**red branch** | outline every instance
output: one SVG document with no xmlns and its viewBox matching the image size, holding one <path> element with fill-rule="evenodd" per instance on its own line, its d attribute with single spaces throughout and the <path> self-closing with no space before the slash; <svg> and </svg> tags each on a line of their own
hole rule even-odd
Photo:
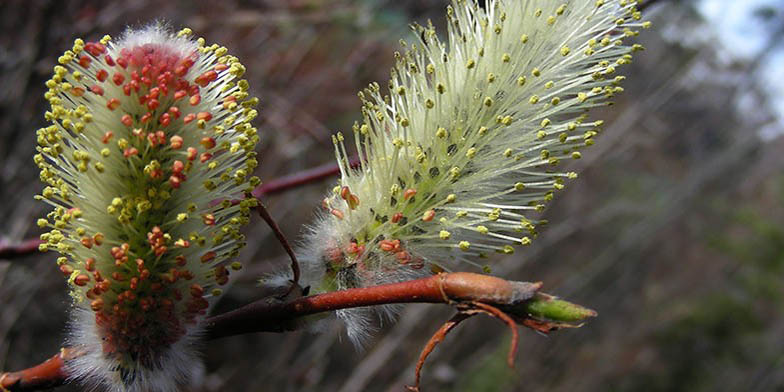
<svg viewBox="0 0 784 392">
<path fill-rule="evenodd" d="M 40 244 L 44 242 L 34 237 L 33 239 L 29 239 L 17 244 L 10 244 L 0 243 L 0 260 L 5 259 L 13 259 L 36 252 Z"/>
<path fill-rule="evenodd" d="M 286 300 L 267 298 L 249 304 L 230 312 L 205 319 L 206 339 L 211 340 L 240 334 L 260 332 L 280 332 L 297 329 L 301 324 L 301 318 L 305 316 L 347 308 L 399 303 L 442 303 L 458 305 L 470 302 L 489 304 L 500 308 L 518 318 L 528 317 L 524 307 L 525 302 L 534 297 L 542 283 L 515 282 L 485 275 L 457 272 L 459 273 L 441 274 L 416 280 L 371 287 L 345 290 Z M 77 350 L 66 348 L 59 354 L 40 365 L 17 372 L 3 373 L 0 377 L 1 391 L 30 391 L 62 385 L 67 379 L 62 370 L 63 362 L 78 354 Z"/>
</svg>

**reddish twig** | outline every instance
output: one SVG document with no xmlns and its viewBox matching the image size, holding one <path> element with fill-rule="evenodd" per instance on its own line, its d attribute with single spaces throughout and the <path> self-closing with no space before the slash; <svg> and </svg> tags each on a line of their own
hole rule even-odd
<svg viewBox="0 0 784 392">
<path fill-rule="evenodd" d="M 301 186 L 313 183 L 337 175 L 340 171 L 339 166 L 335 163 L 329 163 L 314 168 L 308 169 L 272 180 L 257 187 L 252 191 L 252 195 L 257 198 L 264 195 L 268 195 L 281 192 Z M 350 164 L 352 168 L 356 168 L 359 164 L 359 160 L 356 156 L 350 159 Z"/>
<path fill-rule="evenodd" d="M 517 351 L 519 336 L 517 329 L 517 324 L 514 319 L 496 307 L 485 303 L 474 301 L 458 304 L 458 313 L 440 327 L 431 337 L 422 351 L 416 365 L 415 372 L 415 382 L 413 386 L 407 386 L 407 389 L 412 392 L 420 392 L 421 371 L 428 356 L 434 351 L 435 347 L 443 341 L 448 333 L 462 321 L 475 315 L 482 313 L 501 320 L 506 323 L 512 332 L 512 339 L 510 346 L 507 362 L 510 367 L 514 367 L 514 358 Z"/>
<path fill-rule="evenodd" d="M 450 303 L 454 301 L 474 301 L 504 306 L 513 306 L 519 304 L 532 297 L 541 288 L 541 283 L 515 282 L 490 276 L 470 273 L 457 272 L 446 274 L 441 274 L 416 280 L 377 286 L 344 290 L 298 298 L 287 302 L 281 302 L 272 298 L 263 299 L 226 313 L 209 318 L 205 323 L 206 335 L 208 339 L 213 339 L 247 333 L 262 332 L 279 332 L 298 328 L 296 322 L 302 317 L 314 314 L 348 308 L 401 303 Z"/>
<path fill-rule="evenodd" d="M 70 348 L 62 348 L 59 353 L 38 365 L 21 371 L 4 373 L 0 374 L 0 391 L 31 391 L 56 387 L 63 384 L 67 378 L 63 368 L 64 362 L 80 354 L 77 350 Z"/>
<path fill-rule="evenodd" d="M 12 259 L 16 258 L 33 253 L 37 251 L 39 246 L 43 241 L 34 237 L 33 239 L 29 239 L 17 244 L 10 244 L 0 243 L 0 259 Z"/>
<path fill-rule="evenodd" d="M 261 201 L 257 197 L 257 209 L 259 214 L 271 229 L 291 259 L 292 279 L 292 284 L 290 290 L 284 295 L 288 295 L 298 284 L 300 276 L 300 268 L 294 251 L 284 234 Z"/>
<path fill-rule="evenodd" d="M 233 311 L 208 318 L 204 323 L 206 339 L 210 340 L 247 333 L 262 332 L 280 332 L 296 329 L 302 317 L 319 313 L 348 308 L 386 304 L 419 302 L 457 304 L 473 301 L 504 307 L 507 312 L 520 306 L 533 297 L 541 287 L 541 283 L 516 282 L 479 274 L 467 273 L 452 273 L 437 275 L 412 281 L 332 292 L 289 300 L 282 300 L 275 296 L 254 302 Z M 1 385 L 9 391 L 31 391 L 63 384 L 67 380 L 62 371 L 63 361 L 70 358 L 62 353 L 74 353 L 74 349 L 65 349 L 61 353 L 41 365 L 24 370 L 0 375 Z M 526 312 L 520 308 L 519 315 L 523 316 Z"/>
<path fill-rule="evenodd" d="M 437 345 L 443 341 L 448 333 L 462 321 L 475 315 L 464 312 L 459 312 L 440 327 L 431 337 L 423 349 L 417 362 L 415 369 L 415 382 L 414 386 L 406 386 L 407 389 L 412 392 L 420 392 L 419 388 L 421 377 L 421 370 L 427 358 L 433 351 Z"/>
</svg>

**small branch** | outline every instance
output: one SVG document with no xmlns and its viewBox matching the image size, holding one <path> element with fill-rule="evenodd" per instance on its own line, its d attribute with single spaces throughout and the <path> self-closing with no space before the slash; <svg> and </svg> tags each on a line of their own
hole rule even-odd
<svg viewBox="0 0 784 392">
<path fill-rule="evenodd" d="M 36 252 L 39 246 L 43 241 L 36 238 L 32 238 L 16 244 L 12 244 L 0 243 L 0 260 L 8 260 L 16 258 Z"/>
<path fill-rule="evenodd" d="M 416 280 L 364 288 L 351 289 L 292 299 L 283 299 L 271 297 L 260 300 L 226 313 L 208 318 L 204 321 L 205 339 L 210 340 L 247 333 L 266 332 L 281 332 L 294 330 L 302 325 L 302 318 L 314 314 L 348 308 L 400 303 L 442 303 L 457 306 L 458 310 L 468 314 L 487 313 L 499 318 L 509 324 L 510 320 L 545 333 L 563 327 L 575 327 L 558 321 L 577 321 L 597 315 L 593 311 L 539 292 L 542 283 L 517 282 L 480 274 L 458 272 L 438 275 Z M 62 370 L 63 362 L 80 354 L 73 348 L 63 348 L 61 353 L 40 365 L 22 371 L 0 374 L 0 391 L 30 391 L 62 385 L 67 379 Z M 541 318 L 532 318 L 531 313 L 537 313 Z M 512 349 L 517 345 L 514 339 Z"/>
<path fill-rule="evenodd" d="M 284 234 L 261 201 L 257 198 L 258 203 L 257 208 L 259 214 L 272 230 L 276 237 L 283 247 L 291 260 L 291 266 L 293 278 L 292 279 L 292 285 L 290 289 L 286 294 L 287 296 L 293 288 L 298 286 L 300 274 L 300 268 L 294 251 Z"/>
<path fill-rule="evenodd" d="M 264 195 L 268 195 L 278 193 L 304 185 L 310 184 L 331 177 L 336 176 L 340 171 L 337 163 L 329 163 L 314 168 L 308 169 L 278 178 L 262 184 L 257 187 L 252 191 L 252 195 L 257 198 Z M 351 168 L 356 168 L 359 164 L 359 160 L 357 156 L 350 159 Z"/>
<path fill-rule="evenodd" d="M 21 371 L 4 373 L 0 374 L 0 391 L 6 392 L 11 391 L 32 391 L 51 388 L 62 385 L 65 381 L 68 378 L 63 369 L 64 362 L 79 355 L 77 350 L 70 348 L 62 348 L 59 353 L 38 365 Z"/>
<path fill-rule="evenodd" d="M 423 349 L 417 362 L 415 370 L 415 382 L 414 386 L 407 386 L 407 389 L 412 392 L 419 392 L 420 390 L 421 370 L 427 358 L 434 350 L 437 345 L 443 341 L 448 333 L 461 322 L 466 319 L 471 317 L 476 314 L 469 314 L 465 312 L 459 312 L 440 327 L 431 337 Z"/>
<path fill-rule="evenodd" d="M 205 323 L 206 335 L 209 340 L 246 333 L 263 332 L 280 332 L 297 328 L 296 322 L 302 317 L 341 309 L 368 306 L 403 303 L 451 303 L 463 301 L 475 301 L 517 308 L 528 299 L 532 298 L 542 283 L 514 282 L 490 276 L 470 273 L 456 272 L 403 282 L 370 287 L 344 290 L 298 298 L 287 302 L 281 302 L 273 298 L 263 299 L 226 313 L 209 318 Z M 522 316 L 525 312 L 521 307 L 518 311 Z"/>
</svg>

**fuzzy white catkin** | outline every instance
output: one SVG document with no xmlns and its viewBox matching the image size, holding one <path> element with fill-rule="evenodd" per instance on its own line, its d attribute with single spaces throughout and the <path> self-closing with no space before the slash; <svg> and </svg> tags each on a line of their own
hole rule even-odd
<svg viewBox="0 0 784 392">
<path fill-rule="evenodd" d="M 106 36 L 98 42 L 75 41 L 74 47 L 59 58 L 45 96 L 52 108 L 45 115 L 53 124 L 37 131 L 39 148 L 34 160 L 41 170 L 40 179 L 48 184 L 37 198 L 52 206 L 52 211 L 37 223 L 52 230 L 42 235 L 41 249 L 60 252 L 57 264 L 68 281 L 73 299 L 72 320 L 66 344 L 80 355 L 64 364 L 70 378 L 112 391 L 177 391 L 200 365 L 197 344 L 203 318 L 228 281 L 229 270 L 241 268 L 234 259 L 245 242 L 239 229 L 247 220 L 256 199 L 229 202 L 260 182 L 249 175 L 257 165 L 254 149 L 259 137 L 249 123 L 256 115 L 257 98 L 249 98 L 247 81 L 240 79 L 245 68 L 222 47 L 191 38 L 189 28 L 175 34 L 159 24 L 139 30 L 130 30 L 116 43 Z"/>
<path fill-rule="evenodd" d="M 488 0 L 483 8 L 473 0 L 455 0 L 447 9 L 448 38 L 442 42 L 432 26 L 413 26 L 418 40 L 410 44 L 403 42 L 404 53 L 395 53 L 396 62 L 387 90 L 374 83 L 361 93 L 363 121 L 354 125 L 354 140 L 361 159 L 358 169 L 350 167 L 342 133 L 333 137 L 341 174 L 339 184 L 323 200 L 321 212 L 307 234 L 301 250 L 305 280 L 317 292 L 397 282 L 460 267 L 460 261 L 478 266 L 477 260 L 494 253 L 512 254 L 517 246 L 527 246 L 536 235 L 536 215 L 574 173 L 557 170 L 563 160 L 580 158 L 580 149 L 593 143 L 603 121 L 588 121 L 586 110 L 608 104 L 608 99 L 622 90 L 616 69 L 631 61 L 631 53 L 643 48 L 639 45 L 625 45 L 623 39 L 637 35 L 636 29 L 648 26 L 635 7 L 636 2 L 627 0 Z M 348 310 L 337 313 L 347 324 L 349 337 L 357 341 L 366 334 L 369 310 Z"/>
</svg>

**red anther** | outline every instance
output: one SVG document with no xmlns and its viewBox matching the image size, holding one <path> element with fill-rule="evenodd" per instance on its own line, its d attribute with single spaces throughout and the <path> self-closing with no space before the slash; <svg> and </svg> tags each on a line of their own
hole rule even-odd
<svg viewBox="0 0 784 392">
<path fill-rule="evenodd" d="M 129 286 L 131 290 L 136 290 L 138 286 L 138 281 L 139 281 L 137 277 L 133 277 L 130 279 Z"/>
<path fill-rule="evenodd" d="M 142 84 L 143 84 L 149 87 L 151 84 L 152 86 L 152 81 L 149 77 L 145 76 L 142 76 L 140 80 Z"/>
<path fill-rule="evenodd" d="M 190 286 L 190 294 L 194 297 L 202 297 L 204 293 L 204 289 L 199 285 L 195 283 Z"/>
<path fill-rule="evenodd" d="M 169 183 L 171 187 L 177 189 L 180 187 L 181 181 L 179 177 L 172 175 L 169 179 Z"/>
<path fill-rule="evenodd" d="M 122 89 L 125 96 L 130 96 L 131 90 L 131 86 L 129 83 L 125 83 L 127 84 L 123 85 Z"/>
<path fill-rule="evenodd" d="M 379 243 L 379 248 L 384 251 L 389 252 L 395 250 L 395 245 L 392 241 L 386 240 L 381 240 Z"/>
<path fill-rule="evenodd" d="M 72 266 L 65 264 L 63 264 L 59 266 L 60 271 L 62 272 L 65 277 L 70 277 L 74 270 Z"/>
<path fill-rule="evenodd" d="M 147 135 L 147 139 L 151 146 L 154 147 L 158 144 L 156 137 L 154 133 L 151 133 Z"/>
<path fill-rule="evenodd" d="M 343 212 L 337 209 L 332 209 L 330 212 L 331 214 L 340 220 L 342 220 L 344 216 Z"/>
<path fill-rule="evenodd" d="M 92 60 L 89 56 L 83 55 L 79 57 L 79 63 L 82 67 L 87 68 L 91 64 Z"/>
<path fill-rule="evenodd" d="M 102 275 L 101 275 L 100 271 L 96 271 L 98 270 L 92 272 L 94 277 L 97 283 L 103 281 Z"/>
<path fill-rule="evenodd" d="M 236 102 L 236 97 L 232 95 L 227 96 L 229 97 L 224 98 L 222 105 L 222 106 L 224 109 L 228 109 L 230 104 L 234 102 Z"/>
<path fill-rule="evenodd" d="M 217 79 L 218 73 L 213 70 L 209 70 L 211 71 L 207 71 L 195 78 L 195 83 L 202 87 L 204 87 L 211 82 Z"/>
<path fill-rule="evenodd" d="M 142 67 L 141 74 L 144 75 L 149 75 L 150 73 L 151 68 L 150 65 L 145 65 Z"/>
<path fill-rule="evenodd" d="M 350 190 L 348 186 L 344 186 L 341 188 L 340 195 L 343 200 L 348 200 L 349 197 L 351 193 L 350 194 Z"/>
<path fill-rule="evenodd" d="M 397 223 L 403 218 L 403 214 L 401 212 L 397 212 L 392 216 L 391 221 L 393 223 Z"/>
<path fill-rule="evenodd" d="M 171 117 L 169 113 L 165 113 L 161 115 L 159 119 L 159 124 L 160 124 L 164 127 L 168 126 L 169 125 L 171 121 Z"/>
<path fill-rule="evenodd" d="M 176 101 L 183 98 L 187 95 L 187 92 L 184 90 L 179 90 L 174 93 L 174 100 Z"/>
<path fill-rule="evenodd" d="M 82 237 L 80 241 L 83 246 L 89 249 L 91 249 L 93 245 L 93 241 L 91 237 Z"/>
<path fill-rule="evenodd" d="M 85 269 L 90 272 L 95 271 L 95 259 L 93 258 L 87 258 L 85 261 Z"/>
<path fill-rule="evenodd" d="M 125 78 L 125 76 L 121 73 L 117 72 L 113 75 L 112 79 L 113 83 L 118 86 L 119 86 L 124 82 Z"/>
<path fill-rule="evenodd" d="M 217 256 L 216 252 L 212 251 L 208 251 L 203 255 L 201 257 L 201 262 L 204 263 L 210 262 L 212 260 Z"/>
<path fill-rule="evenodd" d="M 163 171 L 160 169 L 155 169 L 150 172 L 150 177 L 153 179 L 157 179 L 162 177 L 163 175 Z"/>
<path fill-rule="evenodd" d="M 162 246 L 155 248 L 155 252 L 154 250 L 155 255 L 159 257 L 167 251 L 167 247 L 165 246 Z"/>
<path fill-rule="evenodd" d="M 94 85 L 90 87 L 90 90 L 97 95 L 103 96 L 104 92 L 103 88 L 97 85 Z"/>
<path fill-rule="evenodd" d="M 150 110 L 154 110 L 158 108 L 159 104 L 160 104 L 158 100 L 153 98 L 154 99 L 149 99 L 147 102 L 147 108 Z"/>
<path fill-rule="evenodd" d="M 155 136 L 157 140 L 157 144 L 165 144 L 166 142 L 166 137 L 164 132 L 160 130 L 155 132 Z"/>
<path fill-rule="evenodd" d="M 103 144 L 108 144 L 112 137 L 113 137 L 113 133 L 112 131 L 108 131 L 106 132 L 105 132 L 101 140 Z"/>
<path fill-rule="evenodd" d="M 435 214 L 435 210 L 431 209 L 431 210 L 426 211 L 422 219 L 423 221 L 427 222 L 431 221 L 434 217 L 436 213 Z"/>
<path fill-rule="evenodd" d="M 400 241 L 401 240 L 396 239 L 394 240 L 391 241 L 391 242 L 393 245 L 395 251 L 397 251 L 401 250 Z"/>
<path fill-rule="evenodd" d="M 91 301 L 90 306 L 92 310 L 97 312 L 103 308 L 104 303 L 103 299 L 99 298 L 95 299 L 96 300 Z"/>
<path fill-rule="evenodd" d="M 206 149 L 210 149 L 214 148 L 216 144 L 215 140 L 211 137 L 204 137 L 200 140 L 200 144 L 206 148 Z"/>
<path fill-rule="evenodd" d="M 101 288 L 99 289 L 103 292 L 106 292 L 110 290 L 111 284 L 109 280 L 103 280 L 97 284 L 97 288 Z"/>
<path fill-rule="evenodd" d="M 96 57 L 105 52 L 106 49 L 104 45 L 100 43 L 96 42 L 90 42 L 86 44 L 85 45 L 84 49 L 94 56 L 96 56 Z"/>
<path fill-rule="evenodd" d="M 95 286 L 94 288 L 91 289 L 85 292 L 85 297 L 91 300 L 93 300 L 97 298 L 100 294 L 100 290 L 96 290 Z"/>
<path fill-rule="evenodd" d="M 183 143 L 183 139 L 181 136 L 175 135 L 170 138 L 170 147 L 175 150 L 181 148 Z"/>
<path fill-rule="evenodd" d="M 192 97 L 198 95 L 199 95 L 200 89 L 198 85 L 195 84 L 187 86 L 188 95 Z"/>
<path fill-rule="evenodd" d="M 110 66 L 115 66 L 115 62 L 111 56 L 107 54 L 104 58 L 105 63 Z"/>
<path fill-rule="evenodd" d="M 130 302 L 131 302 L 135 301 L 136 297 L 136 295 L 132 292 L 130 290 L 126 290 L 124 293 L 126 299 Z"/>
<path fill-rule="evenodd" d="M 153 98 L 155 99 L 159 98 L 160 94 L 160 89 L 157 87 L 155 87 L 150 89 L 147 95 L 149 98 Z"/>
<path fill-rule="evenodd" d="M 186 124 L 187 124 L 193 121 L 196 117 L 196 115 L 192 113 L 189 114 L 188 114 L 183 118 L 183 122 Z"/>
<path fill-rule="evenodd" d="M 127 59 L 123 58 L 118 58 L 116 61 L 117 64 L 124 69 L 127 67 L 128 63 Z"/>
<path fill-rule="evenodd" d="M 189 98 L 189 102 L 191 106 L 195 106 L 199 104 L 201 100 L 201 99 L 200 95 L 196 94 L 198 95 L 193 95 Z"/>
<path fill-rule="evenodd" d="M 347 201 L 349 205 L 349 206 L 352 210 L 357 208 L 356 207 L 359 205 L 360 201 L 357 195 L 355 194 L 351 194 L 350 193 L 349 198 Z"/>
<path fill-rule="evenodd" d="M 152 113 L 150 112 L 146 112 L 140 119 L 140 121 L 143 123 L 147 123 L 152 117 Z"/>
<path fill-rule="evenodd" d="M 172 172 L 175 174 L 179 174 L 183 171 L 185 166 L 183 162 L 179 160 L 175 160 L 172 165 Z"/>
<path fill-rule="evenodd" d="M 211 226 L 215 225 L 216 220 L 213 214 L 204 214 L 202 216 L 204 224 L 207 225 Z"/>
<path fill-rule="evenodd" d="M 227 69 L 230 67 L 226 64 L 220 63 L 213 68 L 216 72 L 219 72 Z"/>
<path fill-rule="evenodd" d="M 197 117 L 198 120 L 210 121 L 212 118 L 213 117 L 211 113 L 209 112 L 199 112 L 196 117 Z"/>
<path fill-rule="evenodd" d="M 197 149 L 193 147 L 188 147 L 187 152 L 187 158 L 189 161 L 193 161 L 196 157 L 198 153 Z"/>
<path fill-rule="evenodd" d="M 144 268 L 140 273 L 139 280 L 141 281 L 145 280 L 150 276 L 150 272 L 149 269 Z"/>
<path fill-rule="evenodd" d="M 128 127 L 132 126 L 133 125 L 133 121 L 132 117 L 128 114 L 126 114 L 121 117 L 121 122 Z"/>
<path fill-rule="evenodd" d="M 176 263 L 178 266 L 182 266 L 186 265 L 187 261 L 184 255 L 179 255 L 175 257 Z"/>
<path fill-rule="evenodd" d="M 129 82 L 131 87 L 134 91 L 138 93 L 140 88 L 139 82 L 137 80 L 133 80 Z"/>
<path fill-rule="evenodd" d="M 356 242 L 352 242 L 347 246 L 346 251 L 346 253 L 353 254 L 358 254 L 359 252 L 359 248 Z"/>
<path fill-rule="evenodd" d="M 89 275 L 83 274 L 78 274 L 74 279 L 74 284 L 81 287 L 86 285 L 90 280 L 90 279 Z"/>
<path fill-rule="evenodd" d="M 410 254 L 406 251 L 400 251 L 395 254 L 395 255 L 399 262 L 399 263 L 404 265 L 408 263 L 411 259 Z"/>
<path fill-rule="evenodd" d="M 109 76 L 108 71 L 107 71 L 104 69 L 100 69 L 96 74 L 96 79 L 101 82 L 104 82 L 108 77 Z"/>
<path fill-rule="evenodd" d="M 182 65 L 180 65 L 175 68 L 174 73 L 178 76 L 182 77 L 183 76 L 187 73 L 188 69 L 188 68 Z"/>
<path fill-rule="evenodd" d="M 86 90 L 80 87 L 73 87 L 71 90 L 71 94 L 72 94 L 77 97 L 82 97 Z"/>
<path fill-rule="evenodd" d="M 190 242 L 184 239 L 181 238 L 174 242 L 175 246 L 182 248 L 187 248 L 190 246 Z"/>
<path fill-rule="evenodd" d="M 121 102 L 116 98 L 111 98 L 107 103 L 107 108 L 113 111 L 114 110 L 118 107 L 120 106 Z"/>
<path fill-rule="evenodd" d="M 129 147 L 131 148 L 126 148 L 123 153 L 123 155 L 125 158 L 129 158 L 131 156 L 138 155 L 138 149 L 134 147 Z"/>
<path fill-rule="evenodd" d="M 403 196 L 405 201 L 406 200 L 407 200 L 414 196 L 418 192 L 414 189 L 410 188 L 406 190 L 405 189 Z"/>
<path fill-rule="evenodd" d="M 177 119 L 181 116 L 181 113 L 178 107 L 173 106 L 171 107 L 168 110 L 174 118 Z"/>
</svg>

